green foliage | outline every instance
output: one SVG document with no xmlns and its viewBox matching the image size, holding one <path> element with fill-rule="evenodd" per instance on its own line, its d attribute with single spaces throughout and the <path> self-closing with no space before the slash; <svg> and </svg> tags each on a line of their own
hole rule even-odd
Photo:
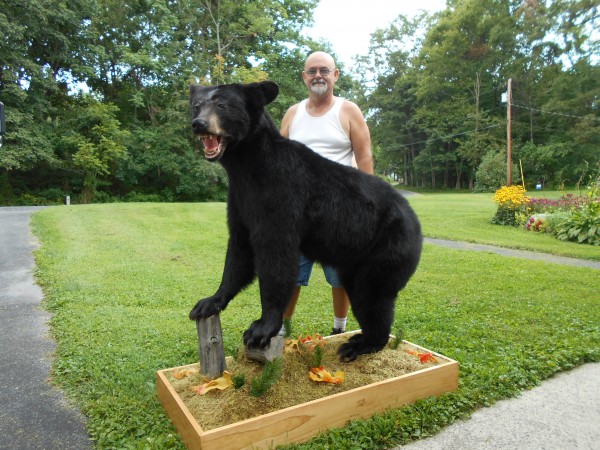
<svg viewBox="0 0 600 450">
<path fill-rule="evenodd" d="M 299 74 L 307 53 L 320 48 L 335 53 L 328 42 L 315 42 L 303 36 L 302 30 L 311 23 L 317 0 L 184 1 L 118 2 L 111 0 L 31 0 L 27 2 L 9 2 L 0 10 L 0 97 L 6 106 L 7 132 L 0 153 L 0 171 L 9 173 L 14 199 L 41 198 L 39 190 L 60 187 L 82 202 L 91 201 L 97 192 L 104 192 L 98 200 L 121 199 L 130 192 L 159 195 L 178 201 L 222 200 L 225 188 L 224 177 L 212 168 L 204 167 L 189 129 L 188 92 L 190 81 L 204 84 L 253 81 L 269 78 L 280 84 L 280 95 L 268 108 L 277 124 L 289 107 L 307 95 Z M 596 65 L 598 17 L 593 8 L 578 2 L 526 2 L 518 5 L 508 0 L 464 0 L 433 16 L 396 17 L 387 28 L 373 32 L 369 54 L 360 57 L 355 67 L 343 68 L 335 93 L 359 103 L 369 121 L 377 172 L 400 178 L 405 185 L 428 189 L 466 188 L 492 192 L 505 177 L 500 165 L 485 154 L 499 155 L 506 144 L 506 109 L 498 103 L 509 77 L 513 79 L 513 158 L 522 161 L 527 183 L 542 179 L 546 187 L 575 183 L 586 167 L 599 161 L 600 125 L 597 99 L 600 94 L 600 66 Z M 80 98 L 84 92 L 101 104 L 116 108 L 110 113 L 117 127 L 105 121 L 96 131 L 85 127 L 86 113 Z M 513 170 L 513 183 L 520 179 L 520 170 Z M 107 130 L 106 143 L 97 135 Z M 46 182 L 40 187 L 40 173 Z"/>
<path fill-rule="evenodd" d="M 239 389 L 245 385 L 246 381 L 246 377 L 244 373 L 240 373 L 232 376 L 232 379 L 233 385 L 235 389 Z"/>
<path fill-rule="evenodd" d="M 507 183 L 507 156 L 506 151 L 495 151 L 493 150 L 486 153 L 477 169 L 476 174 L 475 192 L 493 192 L 501 186 Z M 512 172 L 512 179 L 513 183 L 519 183 L 521 179 L 517 164 L 513 163 Z"/>
<path fill-rule="evenodd" d="M 515 226 L 520 226 L 518 215 L 517 217 L 518 211 L 511 207 L 505 206 L 499 206 L 491 222 L 496 225 Z"/>
<path fill-rule="evenodd" d="M 260 375 L 252 379 L 251 384 L 250 394 L 255 397 L 262 397 L 279 379 L 282 373 L 283 367 L 283 358 L 276 358 L 270 362 L 268 361 L 264 363 L 263 370 Z"/>
<path fill-rule="evenodd" d="M 400 328 L 398 328 L 395 333 L 394 335 L 394 339 L 390 341 L 389 347 L 393 349 L 397 349 L 400 345 L 402 342 L 404 338 L 404 331 Z"/>
<path fill-rule="evenodd" d="M 600 123 L 598 110 L 592 106 L 600 91 L 600 69 L 592 56 L 598 43 L 591 30 L 598 27 L 598 16 L 576 2 L 554 2 L 550 8 L 541 2 L 515 4 L 509 1 L 468 0 L 454 3 L 444 11 L 432 17 L 415 17 L 413 21 L 400 16 L 386 29 L 377 31 L 372 37 L 369 55 L 362 59 L 358 72 L 364 72 L 363 83 L 370 82 L 369 113 L 373 142 L 381 148 L 377 161 L 377 171 L 401 173 L 405 185 L 431 188 L 468 186 L 471 190 L 476 172 L 478 192 L 493 191 L 506 179 L 506 167 L 492 160 L 506 145 L 506 108 L 499 105 L 500 94 L 505 92 L 508 79 L 512 77 L 512 124 L 513 162 L 522 160 L 525 180 L 535 182 L 538 178 L 555 187 L 563 180 L 573 184 L 584 170 L 584 160 L 594 163 L 599 160 L 598 141 Z M 520 170 L 513 170 L 513 182 L 520 182 Z M 566 58 L 570 58 L 570 64 L 563 64 Z"/>
<path fill-rule="evenodd" d="M 61 147 L 64 152 L 71 155 L 71 161 L 74 168 L 82 171 L 84 175 L 82 203 L 89 203 L 93 198 L 100 177 L 109 175 L 115 164 L 126 158 L 127 152 L 125 142 L 129 135 L 128 131 L 122 129 L 119 121 L 116 117 L 118 109 L 115 105 L 102 103 L 89 96 L 82 96 L 80 105 L 72 119 L 65 122 L 65 126 L 70 131 L 65 131 L 61 140 Z"/>
<path fill-rule="evenodd" d="M 444 194 L 428 194 L 410 197 L 410 202 L 420 219 L 424 235 L 435 238 L 474 242 L 484 244 L 535 251 L 551 254 L 575 257 L 600 261 L 600 254 L 595 247 L 578 245 L 571 242 L 561 241 L 549 234 L 543 233 L 531 234 L 518 227 L 500 227 L 491 223 L 490 219 L 495 214 L 497 207 L 489 194 L 444 193 Z M 559 199 L 563 194 L 559 191 L 543 191 L 536 194 L 547 198 Z"/>
<path fill-rule="evenodd" d="M 287 338 L 289 338 L 293 333 L 293 329 L 292 320 L 288 318 L 283 320 L 283 325 L 285 329 L 285 333 L 284 337 Z"/>
<path fill-rule="evenodd" d="M 324 354 L 323 349 L 321 345 L 316 345 L 312 351 L 311 354 L 311 363 L 310 368 L 313 368 L 322 366 L 322 363 Z"/>
<path fill-rule="evenodd" d="M 272 0 L 203 2 L 198 0 L 137 2 L 133 4 L 109 0 L 68 2 L 64 0 L 34 0 L 27 2 L 9 2 L 0 9 L 0 27 L 3 37 L 0 47 L 0 97 L 5 105 L 8 130 L 0 154 L 0 170 L 25 183 L 20 190 L 31 198 L 39 196 L 38 174 L 44 170 L 52 187 L 66 189 L 80 202 L 91 202 L 97 192 L 104 192 L 98 200 L 121 199 L 131 192 L 163 195 L 166 188 L 171 198 L 179 201 L 223 200 L 226 185 L 223 173 L 198 162 L 197 146 L 189 129 L 188 95 L 190 82 L 212 83 L 257 81 L 269 77 L 292 89 L 286 91 L 274 106 L 279 117 L 294 102 L 305 96 L 305 88 L 298 78 L 307 47 L 315 44 L 300 34 L 302 28 L 311 23 L 316 0 L 297 0 L 282 2 Z M 89 126 L 90 115 L 99 119 L 95 126 Z"/>
<path fill-rule="evenodd" d="M 587 197 L 587 202 L 580 206 L 572 208 L 568 214 L 554 220 L 552 231 L 561 241 L 573 241 L 583 244 L 600 245 L 600 177 L 597 177 L 588 188 Z"/>
</svg>

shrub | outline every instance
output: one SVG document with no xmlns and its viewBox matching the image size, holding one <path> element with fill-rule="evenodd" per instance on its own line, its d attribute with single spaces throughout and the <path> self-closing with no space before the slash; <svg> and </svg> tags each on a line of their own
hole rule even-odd
<svg viewBox="0 0 600 450">
<path fill-rule="evenodd" d="M 496 187 L 506 181 L 507 171 L 507 156 L 505 150 L 490 150 L 483 156 L 481 163 L 477 169 L 475 176 L 476 180 L 474 192 L 493 192 Z M 521 181 L 520 173 L 516 164 L 513 164 L 512 173 L 513 174 L 512 181 L 517 183 Z"/>
<path fill-rule="evenodd" d="M 124 198 L 124 202 L 160 202 L 164 201 L 161 195 L 157 193 L 143 193 L 132 191 L 127 194 Z"/>
</svg>

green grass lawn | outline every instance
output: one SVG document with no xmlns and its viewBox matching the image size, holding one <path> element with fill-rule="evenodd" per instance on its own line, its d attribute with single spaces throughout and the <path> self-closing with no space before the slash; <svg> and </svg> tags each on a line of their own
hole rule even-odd
<svg viewBox="0 0 600 450">
<path fill-rule="evenodd" d="M 520 228 L 510 227 L 491 224 L 491 219 L 494 215 L 497 207 L 492 200 L 493 194 L 461 194 L 446 193 L 442 194 L 427 194 L 410 198 L 410 202 L 421 219 L 424 235 L 428 237 L 472 242 L 533 251 L 600 261 L 600 248 L 589 245 L 582 245 L 560 241 L 550 235 L 542 233 L 528 232 Z M 544 197 L 559 198 L 560 192 L 543 192 Z M 532 193 L 531 197 L 542 197 Z"/>
<path fill-rule="evenodd" d="M 115 204 L 51 207 L 34 215 L 32 225 L 42 244 L 36 255 L 38 280 L 46 296 L 45 306 L 53 313 L 51 327 L 58 344 L 52 377 L 88 416 L 89 431 L 99 448 L 184 448 L 156 398 L 155 371 L 197 361 L 196 327 L 186 316 L 198 299 L 213 294 L 220 280 L 227 238 L 224 204 Z M 289 446 L 296 449 L 385 448 L 430 434 L 478 408 L 515 395 L 558 372 L 590 361 L 600 361 L 600 320 L 599 271 L 510 258 L 491 254 L 453 250 L 426 244 L 419 270 L 398 298 L 394 329 L 402 328 L 407 339 L 460 361 L 460 390 L 437 399 L 433 398 L 325 433 L 303 445 Z M 410 199 L 420 216 L 426 236 L 467 240 L 597 259 L 599 248 L 548 240 L 543 236 L 488 224 L 495 210 L 489 195 L 428 194 Z M 331 294 L 320 270 L 315 270 L 309 287 L 303 290 L 293 324 L 297 333 L 329 332 L 332 324 Z M 232 353 L 241 343 L 241 334 L 260 313 L 256 283 L 237 297 L 221 315 L 226 348 Z M 349 329 L 358 327 L 350 317 Z"/>
</svg>

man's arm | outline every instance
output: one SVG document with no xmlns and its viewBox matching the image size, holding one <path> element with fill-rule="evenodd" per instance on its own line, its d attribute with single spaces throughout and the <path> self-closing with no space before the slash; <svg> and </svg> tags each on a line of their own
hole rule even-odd
<svg viewBox="0 0 600 450">
<path fill-rule="evenodd" d="M 370 132 L 365 119 L 359 107 L 354 103 L 349 101 L 345 101 L 342 110 L 347 119 L 348 128 L 347 132 L 352 145 L 358 169 L 369 174 L 374 174 L 371 145 Z"/>
<path fill-rule="evenodd" d="M 298 107 L 298 104 L 294 104 L 296 105 L 291 106 L 283 117 L 281 125 L 280 132 L 283 137 L 289 138 L 289 130 L 294 117 L 295 117 L 296 111 Z"/>
</svg>

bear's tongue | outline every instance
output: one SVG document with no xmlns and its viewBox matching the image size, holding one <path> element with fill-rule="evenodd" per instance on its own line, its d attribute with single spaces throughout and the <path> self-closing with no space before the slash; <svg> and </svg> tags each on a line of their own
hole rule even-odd
<svg viewBox="0 0 600 450">
<path fill-rule="evenodd" d="M 205 148 L 205 151 L 209 152 L 213 152 L 218 149 L 219 144 L 219 140 L 218 136 L 208 135 L 207 136 L 202 138 L 202 141 Z"/>
</svg>

